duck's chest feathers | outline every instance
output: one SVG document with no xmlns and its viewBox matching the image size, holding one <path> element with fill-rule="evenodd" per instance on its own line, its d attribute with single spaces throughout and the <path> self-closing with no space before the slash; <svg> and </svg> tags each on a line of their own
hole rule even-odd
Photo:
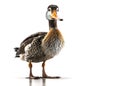
<svg viewBox="0 0 120 86">
<path fill-rule="evenodd" d="M 58 29 L 50 29 L 50 31 L 45 37 L 42 42 L 42 47 L 45 54 L 45 55 L 53 57 L 54 56 L 59 53 L 62 48 L 64 44 L 64 40 L 62 36 L 62 35 Z"/>
</svg>

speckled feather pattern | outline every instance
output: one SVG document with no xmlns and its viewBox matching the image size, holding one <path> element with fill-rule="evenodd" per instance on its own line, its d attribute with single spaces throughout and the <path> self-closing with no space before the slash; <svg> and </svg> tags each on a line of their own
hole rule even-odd
<svg viewBox="0 0 120 86">
<path fill-rule="evenodd" d="M 26 52 L 25 50 L 25 60 L 29 61 L 30 60 L 33 62 L 38 62 L 43 61 L 45 56 L 43 51 L 42 50 L 41 42 L 42 38 L 43 37 L 38 36 L 40 37 L 36 37 L 32 42 L 30 46 L 27 50 Z"/>
<path fill-rule="evenodd" d="M 64 44 L 64 41 L 60 31 L 57 29 L 50 29 L 50 31 L 45 35 L 40 35 L 36 37 L 34 37 L 33 41 L 27 45 L 26 45 L 25 49 L 25 53 L 21 55 L 23 56 L 21 57 L 22 59 L 27 61 L 31 60 L 33 62 L 39 62 L 47 60 L 52 58 L 57 54 L 59 53 L 62 48 Z M 26 48 L 27 46 L 27 50 Z"/>
<path fill-rule="evenodd" d="M 25 47 L 29 44 L 31 44 L 34 39 L 39 36 L 40 38 L 41 36 L 41 41 L 47 33 L 48 32 L 38 32 L 36 33 L 35 33 L 29 36 L 21 42 L 19 50 L 17 53 L 20 54 L 24 54 L 25 52 Z"/>
</svg>

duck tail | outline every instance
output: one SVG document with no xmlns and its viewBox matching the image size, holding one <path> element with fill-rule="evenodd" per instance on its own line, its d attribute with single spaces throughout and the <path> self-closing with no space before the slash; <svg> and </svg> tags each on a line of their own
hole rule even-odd
<svg viewBox="0 0 120 86">
<path fill-rule="evenodd" d="M 15 57 L 18 57 L 16 58 L 20 57 L 19 54 L 19 50 L 20 48 L 19 47 L 15 47 L 14 49 L 16 53 Z"/>
</svg>

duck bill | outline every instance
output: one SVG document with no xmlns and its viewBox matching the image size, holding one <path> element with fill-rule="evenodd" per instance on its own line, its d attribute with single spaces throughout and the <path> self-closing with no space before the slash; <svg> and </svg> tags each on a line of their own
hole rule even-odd
<svg viewBox="0 0 120 86">
<path fill-rule="evenodd" d="M 52 19 L 56 19 L 57 21 L 58 18 L 56 10 L 53 10 L 51 16 Z"/>
<path fill-rule="evenodd" d="M 51 18 L 56 20 L 63 21 L 63 19 L 58 18 L 57 13 L 57 11 L 55 10 L 53 10 L 51 16 Z"/>
</svg>

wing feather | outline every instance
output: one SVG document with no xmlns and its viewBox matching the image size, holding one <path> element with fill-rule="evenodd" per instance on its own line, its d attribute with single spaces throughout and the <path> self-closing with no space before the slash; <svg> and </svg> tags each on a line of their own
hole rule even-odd
<svg viewBox="0 0 120 86">
<path fill-rule="evenodd" d="M 29 36 L 21 42 L 19 50 L 19 54 L 24 54 L 25 52 L 25 48 L 28 44 L 32 43 L 32 42 L 36 37 L 40 36 L 44 37 L 47 33 L 48 32 L 38 32 Z"/>
</svg>

